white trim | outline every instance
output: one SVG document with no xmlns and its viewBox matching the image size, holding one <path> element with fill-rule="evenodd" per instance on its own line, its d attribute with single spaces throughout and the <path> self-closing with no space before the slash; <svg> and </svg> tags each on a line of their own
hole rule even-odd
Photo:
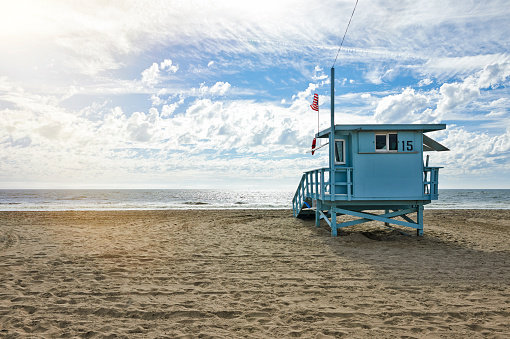
<svg viewBox="0 0 510 339">
<path fill-rule="evenodd" d="M 398 133 L 393 131 L 391 132 L 378 132 L 374 133 L 374 144 L 375 152 L 378 153 L 397 153 L 398 151 Z M 386 148 L 384 149 L 377 149 L 377 136 L 380 135 L 384 135 L 386 139 Z M 389 136 L 391 134 L 396 134 L 397 136 L 397 149 L 393 150 L 389 150 L 390 143 Z"/>
</svg>

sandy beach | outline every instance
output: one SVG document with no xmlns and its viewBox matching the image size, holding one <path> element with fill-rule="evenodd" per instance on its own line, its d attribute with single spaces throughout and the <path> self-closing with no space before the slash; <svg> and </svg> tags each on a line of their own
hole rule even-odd
<svg viewBox="0 0 510 339">
<path fill-rule="evenodd" d="M 300 337 L 306 338 L 371 337 L 396 338 L 510 338 L 510 210 L 425 210 L 425 237 L 407 236 L 370 223 L 341 230 L 339 237 L 332 238 L 326 225 L 316 228 L 313 220 L 294 219 L 290 210 L 259 210 L 169 211 L 0 212 L 0 338 L 34 337 L 53 338 L 60 337 L 227 338 L 238 337 L 261 338 Z"/>
</svg>

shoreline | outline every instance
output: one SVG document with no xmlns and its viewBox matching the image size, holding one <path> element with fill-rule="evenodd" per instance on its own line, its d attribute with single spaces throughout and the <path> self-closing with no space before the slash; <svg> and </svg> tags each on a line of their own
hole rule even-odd
<svg viewBox="0 0 510 339">
<path fill-rule="evenodd" d="M 294 219 L 290 209 L 192 209 L 186 210 L 50 211 L 0 211 L 0 337 L 34 336 L 43 337 L 207 337 L 302 337 L 306 338 L 365 337 L 487 337 L 504 338 L 510 336 L 510 210 L 446 209 L 425 209 L 423 237 L 409 236 L 369 223 L 340 230 L 340 236 L 332 238 L 323 220 L 320 228 L 315 228 L 313 220 Z"/>
<path fill-rule="evenodd" d="M 50 212 L 48 213 L 59 212 L 120 212 L 125 211 L 130 212 L 134 212 L 138 211 L 143 212 L 160 212 L 183 211 L 213 211 L 211 212 L 227 211 L 289 211 L 293 212 L 291 207 L 246 207 L 242 206 L 238 207 L 206 207 L 200 204 L 196 207 L 185 206 L 177 208 L 174 207 L 170 208 L 160 208 L 158 209 L 150 207 L 146 208 L 131 208 L 93 209 L 95 208 L 87 209 L 21 209 L 18 210 L 0 209 L 0 213 L 12 212 L 17 213 L 32 212 L 41 213 Z M 462 207 L 448 208 L 439 207 L 437 208 L 424 206 L 424 211 L 464 211 L 468 210 L 479 211 L 510 211 L 510 207 L 506 208 L 485 208 Z"/>
</svg>

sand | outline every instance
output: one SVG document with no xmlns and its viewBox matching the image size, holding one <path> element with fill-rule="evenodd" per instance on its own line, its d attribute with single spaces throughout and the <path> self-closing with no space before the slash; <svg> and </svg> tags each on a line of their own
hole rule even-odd
<svg viewBox="0 0 510 339">
<path fill-rule="evenodd" d="M 339 237 L 332 238 L 326 225 L 316 228 L 313 220 L 294 219 L 290 210 L 217 211 L 0 212 L 0 338 L 34 337 L 53 338 L 57 337 L 230 338 L 237 337 L 260 338 L 299 337 L 310 338 L 369 338 L 506 338 L 510 337 L 510 210 L 425 210 L 425 237 L 406 236 L 371 223 L 341 230 Z"/>
</svg>

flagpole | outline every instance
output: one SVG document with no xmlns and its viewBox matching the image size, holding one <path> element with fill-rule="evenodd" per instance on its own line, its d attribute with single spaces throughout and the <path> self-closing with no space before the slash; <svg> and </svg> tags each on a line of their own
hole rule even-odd
<svg viewBox="0 0 510 339">
<path fill-rule="evenodd" d="M 319 112 L 320 114 L 320 109 L 319 106 L 317 111 L 318 113 L 318 124 L 317 135 L 318 135 L 320 131 L 319 127 L 320 129 L 320 120 L 319 116 L 320 118 Z M 322 144 L 322 142 L 319 143 Z"/>
<path fill-rule="evenodd" d="M 314 93 L 314 97 L 312 105 L 309 106 L 314 110 L 318 112 L 318 130 L 317 135 L 319 132 L 319 97 L 317 93 Z M 312 143 L 312 150 L 311 152 L 313 156 L 316 148 L 316 137 L 314 136 Z"/>
<path fill-rule="evenodd" d="M 334 186 L 335 178 L 335 152 L 335 130 L 334 107 L 334 83 L 335 79 L 334 74 L 334 66 L 331 69 L 331 126 L 329 138 L 329 148 L 330 152 L 329 156 L 330 170 L 330 189 L 331 199 L 334 200 L 335 198 L 335 184 Z"/>
</svg>

